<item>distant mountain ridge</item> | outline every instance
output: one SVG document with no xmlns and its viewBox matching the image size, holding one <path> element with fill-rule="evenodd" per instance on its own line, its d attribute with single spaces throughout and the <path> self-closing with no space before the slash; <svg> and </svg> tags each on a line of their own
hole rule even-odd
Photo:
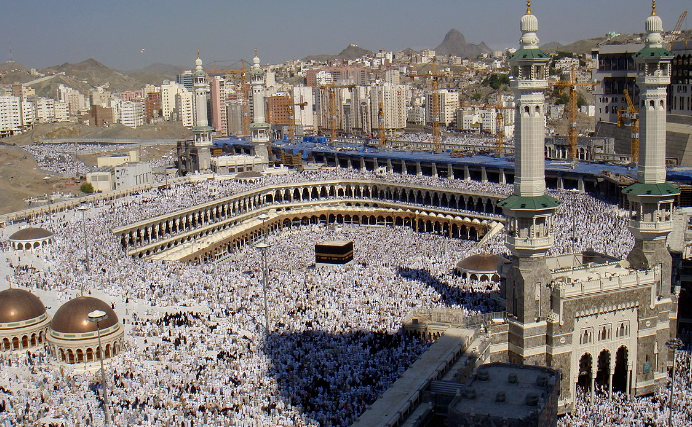
<svg viewBox="0 0 692 427">
<path fill-rule="evenodd" d="M 483 42 L 477 44 L 467 43 L 462 33 L 456 29 L 451 29 L 445 36 L 441 44 L 434 49 L 436 55 L 454 55 L 463 58 L 475 58 L 482 54 L 491 54 L 492 50 Z"/>
<path fill-rule="evenodd" d="M 337 61 L 338 60 L 347 61 L 354 60 L 373 53 L 372 51 L 362 48 L 357 45 L 353 44 L 349 44 L 346 48 L 341 51 L 338 55 L 320 54 L 314 55 L 310 55 L 302 59 L 302 60 L 306 62 L 310 61 L 321 62 Z"/>
</svg>

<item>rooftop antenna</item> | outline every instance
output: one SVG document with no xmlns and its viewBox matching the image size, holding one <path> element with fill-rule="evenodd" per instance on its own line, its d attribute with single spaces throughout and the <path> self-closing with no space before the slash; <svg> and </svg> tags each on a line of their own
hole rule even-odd
<svg viewBox="0 0 692 427">
<path fill-rule="evenodd" d="M 11 39 L 8 40 L 9 52 L 9 62 L 13 62 L 12 48 L 11 43 Z"/>
</svg>

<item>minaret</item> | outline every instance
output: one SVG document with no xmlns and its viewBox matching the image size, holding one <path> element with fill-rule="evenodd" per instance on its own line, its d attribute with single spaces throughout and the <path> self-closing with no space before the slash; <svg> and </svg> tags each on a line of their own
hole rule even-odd
<svg viewBox="0 0 692 427">
<path fill-rule="evenodd" d="M 264 97 L 265 93 L 264 82 L 264 72 L 260 66 L 260 60 L 257 55 L 257 51 L 255 48 L 255 55 L 253 59 L 253 64 L 250 72 L 253 95 L 253 122 L 250 126 L 251 130 L 251 141 L 254 147 L 255 154 L 268 162 L 269 154 L 270 130 L 270 125 L 266 123 L 265 112 L 265 104 Z"/>
<path fill-rule="evenodd" d="M 195 71 L 193 75 L 194 92 L 195 124 L 192 128 L 194 144 L 197 151 L 197 160 L 194 169 L 200 171 L 208 171 L 211 167 L 211 159 L 210 148 L 212 144 L 212 134 L 213 128 L 208 125 L 207 108 L 207 95 L 209 92 L 209 86 L 207 83 L 207 75 L 203 68 L 198 49 L 197 55 Z"/>
<path fill-rule="evenodd" d="M 549 56 L 538 48 L 538 20 L 531 12 L 529 0 L 526 13 L 521 19 L 521 32 L 520 48 L 510 60 L 513 72 L 511 87 L 514 92 L 516 105 L 515 114 L 515 182 L 513 195 L 498 203 L 507 218 L 507 247 L 512 251 L 512 264 L 506 278 L 506 308 L 510 323 L 509 340 L 516 345 L 510 348 L 510 363 L 533 363 L 546 364 L 546 341 L 535 338 L 545 336 L 546 320 L 549 311 L 551 275 L 546 263 L 546 253 L 554 244 L 552 216 L 559 202 L 545 193 L 545 173 L 544 146 L 545 142 L 544 93 L 548 85 L 546 78 Z"/>
<path fill-rule="evenodd" d="M 635 238 L 635 245 L 627 258 L 633 268 L 640 269 L 648 269 L 660 266 L 662 276 L 661 287 L 658 291 L 660 298 L 669 298 L 671 293 L 671 257 L 666 246 L 666 239 L 672 228 L 672 214 L 675 197 L 680 194 L 679 188 L 666 183 L 665 155 L 666 151 L 666 104 L 667 86 L 670 82 L 672 53 L 663 48 L 661 32 L 663 31 L 662 20 L 657 14 L 654 0 L 651 14 L 646 21 L 647 36 L 644 48 L 633 56 L 637 70 L 636 82 L 639 89 L 640 141 L 637 182 L 624 189 L 623 193 L 627 195 L 632 213 L 629 228 Z"/>
</svg>

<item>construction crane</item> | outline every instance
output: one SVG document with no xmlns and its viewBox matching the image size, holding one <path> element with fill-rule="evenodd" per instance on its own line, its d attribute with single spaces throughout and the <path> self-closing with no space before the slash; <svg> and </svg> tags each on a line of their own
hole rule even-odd
<svg viewBox="0 0 692 427">
<path fill-rule="evenodd" d="M 436 57 L 432 59 L 431 66 L 431 71 L 427 74 L 411 74 L 407 75 L 412 79 L 416 77 L 425 77 L 431 79 L 432 94 L 431 111 L 432 131 L 434 152 L 441 152 L 440 119 L 440 95 L 438 90 L 439 86 L 439 79 L 445 76 L 445 73 L 438 73 Z"/>
<path fill-rule="evenodd" d="M 325 88 L 328 90 L 329 108 L 330 115 L 329 117 L 330 139 L 331 144 L 335 144 L 337 133 L 338 116 L 336 113 L 336 98 L 335 89 L 340 88 L 347 88 L 351 90 L 357 86 L 354 84 L 347 84 L 337 85 L 334 83 L 330 83 L 328 84 L 320 85 L 320 88 Z"/>
<path fill-rule="evenodd" d="M 670 33 L 667 39 L 668 43 L 667 45 L 667 49 L 671 49 L 673 44 L 679 37 L 681 33 L 681 29 L 686 17 L 688 12 L 685 10 L 680 16 L 674 28 Z"/>
<path fill-rule="evenodd" d="M 384 102 L 380 101 L 378 111 L 378 128 L 379 142 L 381 147 L 384 147 L 386 143 L 386 137 L 384 123 L 384 118 L 383 103 Z"/>
<path fill-rule="evenodd" d="M 299 106 L 302 112 L 308 103 L 303 101 L 301 95 L 301 102 L 296 103 L 293 97 L 291 89 L 288 94 L 290 100 L 288 108 L 289 108 L 289 141 L 292 141 L 295 137 L 295 106 Z"/>
<path fill-rule="evenodd" d="M 626 110 L 617 110 L 618 120 L 618 127 L 625 126 L 625 119 L 629 120 L 630 134 L 630 141 L 631 159 L 632 163 L 637 163 L 639 154 L 639 113 L 634 104 L 627 89 L 624 89 L 623 93 L 625 96 L 628 107 Z"/>
<path fill-rule="evenodd" d="M 570 81 L 560 80 L 552 85 L 558 88 L 569 88 L 568 111 L 568 118 L 569 122 L 568 133 L 568 142 L 569 148 L 568 155 L 569 159 L 575 159 L 577 155 L 577 96 L 576 87 L 583 86 L 594 86 L 599 84 L 597 83 L 578 83 L 576 80 L 576 74 L 575 67 L 573 66 L 570 73 Z"/>
<path fill-rule="evenodd" d="M 508 107 L 502 105 L 502 98 L 501 93 L 498 93 L 498 102 L 496 105 L 488 104 L 480 106 L 479 108 L 486 109 L 492 109 L 496 110 L 496 129 L 495 133 L 496 137 L 496 153 L 499 157 L 504 155 L 504 115 L 503 110 L 514 110 L 515 107 Z"/>
</svg>

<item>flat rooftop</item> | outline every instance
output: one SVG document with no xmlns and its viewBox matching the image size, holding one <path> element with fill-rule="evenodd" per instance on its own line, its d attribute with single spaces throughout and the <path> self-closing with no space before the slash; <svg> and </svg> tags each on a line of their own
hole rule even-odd
<svg viewBox="0 0 692 427">
<path fill-rule="evenodd" d="M 555 386 L 556 376 L 555 372 L 545 368 L 504 364 L 491 364 L 481 366 L 476 377 L 468 386 L 474 389 L 476 394 L 476 398 L 468 398 L 464 397 L 452 403 L 450 411 L 454 408 L 457 412 L 468 414 L 483 415 L 489 415 L 493 417 L 512 419 L 522 419 L 534 412 L 542 410 L 549 396 L 551 386 Z M 527 405 L 527 397 L 531 395 L 538 396 L 538 405 Z M 500 391 L 504 393 L 505 398 L 504 402 L 497 402 L 497 396 Z M 481 380 L 480 372 L 488 372 L 487 380 Z M 516 383 L 510 383 L 509 381 L 510 375 L 516 375 Z M 543 386 L 538 384 L 539 377 L 543 377 L 546 381 Z"/>
</svg>

